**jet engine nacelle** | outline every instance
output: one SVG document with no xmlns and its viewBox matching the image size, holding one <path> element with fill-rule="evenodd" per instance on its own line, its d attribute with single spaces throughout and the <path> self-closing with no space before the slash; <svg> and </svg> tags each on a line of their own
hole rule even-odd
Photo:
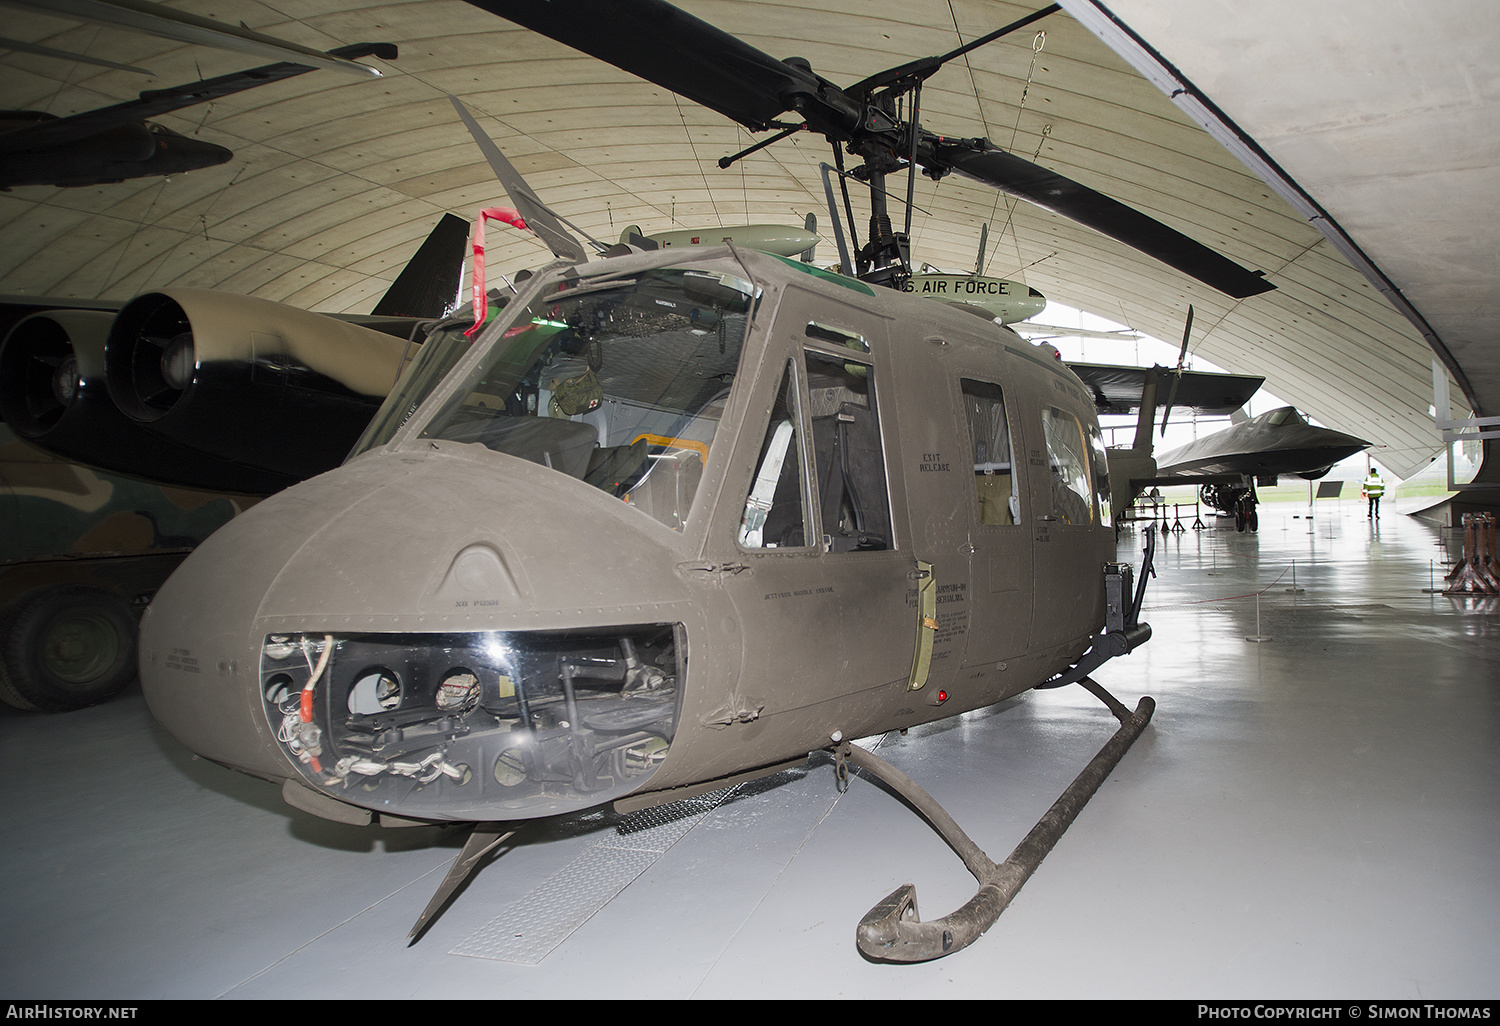
<svg viewBox="0 0 1500 1026">
<path fill-rule="evenodd" d="M 105 345 L 115 314 L 106 311 L 61 309 L 31 314 L 16 323 L 0 346 L 0 414 L 17 435 L 56 455 L 104 470 L 183 486 L 265 495 L 293 483 L 291 478 L 229 463 L 156 436 L 121 413 L 111 400 L 105 381 Z"/>
<path fill-rule="evenodd" d="M 302 480 L 340 464 L 395 381 L 407 342 L 391 335 L 263 299 L 190 288 L 168 288 L 135 297 L 117 315 L 106 348 L 109 393 L 121 411 L 156 434 L 223 458 Z"/>
</svg>

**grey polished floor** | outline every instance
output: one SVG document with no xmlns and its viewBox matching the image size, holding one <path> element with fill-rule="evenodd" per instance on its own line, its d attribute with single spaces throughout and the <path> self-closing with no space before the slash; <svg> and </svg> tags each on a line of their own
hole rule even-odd
<svg viewBox="0 0 1500 1026">
<path fill-rule="evenodd" d="M 583 815 L 531 827 L 479 874 L 416 946 L 404 938 L 463 841 L 455 832 L 342 828 L 286 808 L 275 787 L 194 759 L 153 723 L 136 688 L 103 707 L 51 718 L 0 712 L 0 998 L 819 997 L 1497 998 L 1500 981 L 1500 607 L 1425 593 L 1443 555 L 1434 529 L 1389 510 L 1377 529 L 1348 501 L 1304 520 L 1305 506 L 1266 506 L 1258 536 L 1219 526 L 1166 536 L 1146 603 L 1153 641 L 1095 675 L 1130 707 L 1147 692 L 1159 703 L 1153 722 L 994 927 L 971 948 L 926 966 L 872 965 L 856 952 L 853 929 L 868 907 L 909 880 L 928 919 L 958 908 L 975 888 L 958 860 L 927 827 L 882 789 L 860 778 L 839 796 L 828 760 L 653 815 Z M 1000 706 L 879 741 L 879 752 L 927 788 L 997 861 L 1005 856 L 1112 732 L 1115 721 L 1091 695 L 1075 688 L 1028 694 Z M 1138 561 L 1139 535 L 1125 531 L 1120 557 Z"/>
</svg>

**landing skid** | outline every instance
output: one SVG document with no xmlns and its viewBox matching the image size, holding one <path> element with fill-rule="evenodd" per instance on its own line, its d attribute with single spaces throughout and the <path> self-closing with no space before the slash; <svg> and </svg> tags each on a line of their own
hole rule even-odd
<svg viewBox="0 0 1500 1026">
<path fill-rule="evenodd" d="M 994 864 L 932 797 L 896 767 L 877 756 L 845 741 L 834 754 L 885 783 L 917 810 L 952 847 L 981 885 L 975 896 L 961 908 L 940 919 L 924 922 L 919 918 L 914 884 L 903 885 L 871 909 L 856 929 L 857 947 L 872 961 L 907 963 L 926 961 L 948 955 L 971 944 L 994 923 L 1150 721 L 1156 704 L 1150 696 L 1142 697 L 1133 713 L 1094 681 L 1084 676 L 1078 682 L 1107 705 L 1122 725 L 1003 863 Z"/>
</svg>

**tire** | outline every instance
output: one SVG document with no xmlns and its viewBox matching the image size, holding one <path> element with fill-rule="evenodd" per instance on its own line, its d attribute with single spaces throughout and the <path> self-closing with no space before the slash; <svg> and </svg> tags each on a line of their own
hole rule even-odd
<svg viewBox="0 0 1500 1026">
<path fill-rule="evenodd" d="M 119 692 L 135 677 L 137 620 L 126 602 L 100 589 L 77 585 L 60 585 L 28 594 L 11 607 L 8 622 L 0 625 L 0 699 L 24 709 L 47 712 L 65 712 L 101 703 Z"/>
</svg>

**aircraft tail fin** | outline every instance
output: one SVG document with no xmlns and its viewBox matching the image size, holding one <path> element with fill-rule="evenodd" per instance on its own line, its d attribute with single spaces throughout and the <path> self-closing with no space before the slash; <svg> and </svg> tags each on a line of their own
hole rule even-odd
<svg viewBox="0 0 1500 1026">
<path fill-rule="evenodd" d="M 442 317 L 449 315 L 459 304 L 464 259 L 469 227 L 466 220 L 446 212 L 371 313 L 375 316 Z"/>
<path fill-rule="evenodd" d="M 1154 366 L 1145 372 L 1141 402 L 1138 412 L 1137 428 L 1132 448 L 1138 451 L 1149 455 L 1153 448 L 1151 434 L 1158 402 L 1159 381 L 1162 368 Z"/>
<path fill-rule="evenodd" d="M 622 231 L 620 238 L 620 244 L 631 246 L 643 250 L 652 250 L 658 248 L 657 243 L 645 237 L 640 225 L 630 225 Z"/>
<path fill-rule="evenodd" d="M 1250 419 L 1243 405 L 1230 413 L 1229 417 L 1232 425 L 1237 425 L 1245 422 Z"/>
</svg>

